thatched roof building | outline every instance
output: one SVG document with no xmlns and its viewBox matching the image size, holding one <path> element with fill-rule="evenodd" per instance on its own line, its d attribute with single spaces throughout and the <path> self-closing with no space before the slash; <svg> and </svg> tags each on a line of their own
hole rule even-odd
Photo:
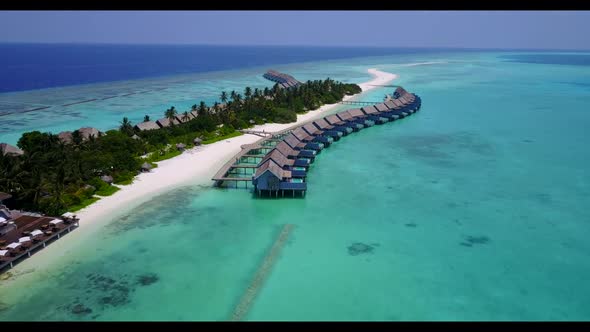
<svg viewBox="0 0 590 332">
<path fill-rule="evenodd" d="M 142 122 L 135 125 L 134 128 L 139 131 L 143 131 L 150 130 L 160 129 L 160 127 L 156 122 L 152 121 L 145 121 L 147 122 Z"/>
<path fill-rule="evenodd" d="M 91 137 L 97 138 L 104 134 L 97 129 L 92 127 L 84 127 L 79 129 L 78 130 L 83 140 L 87 140 Z"/>
<path fill-rule="evenodd" d="M 57 136 L 59 140 L 65 144 L 70 144 L 73 142 L 73 138 L 72 133 L 71 131 L 62 131 L 64 132 L 60 132 Z"/>
<path fill-rule="evenodd" d="M 6 143 L 0 143 L 0 152 L 5 156 L 19 156 L 24 154 L 24 151 L 20 149 L 19 148 Z"/>
<path fill-rule="evenodd" d="M 147 172 L 151 170 L 152 169 L 152 165 L 150 163 L 146 162 L 144 162 L 141 167 L 141 170 L 145 172 Z"/>
<path fill-rule="evenodd" d="M 104 175 L 100 177 L 101 180 L 109 184 L 112 184 L 114 181 L 113 177 L 109 175 Z"/>
</svg>

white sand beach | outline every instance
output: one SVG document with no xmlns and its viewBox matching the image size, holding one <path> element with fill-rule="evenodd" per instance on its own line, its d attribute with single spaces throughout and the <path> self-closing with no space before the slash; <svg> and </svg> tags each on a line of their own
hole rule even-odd
<svg viewBox="0 0 590 332">
<path fill-rule="evenodd" d="M 122 186 L 120 190 L 111 196 L 103 198 L 82 210 L 77 212 L 80 222 L 80 227 L 65 239 L 54 243 L 17 266 L 11 271 L 14 275 L 34 268 L 40 269 L 49 264 L 56 255 L 66 255 L 68 251 L 73 250 L 82 242 L 96 231 L 100 226 L 116 217 L 120 216 L 157 195 L 176 188 L 189 185 L 212 185 L 212 177 L 229 159 L 240 151 L 242 145 L 254 143 L 262 138 L 254 135 L 247 134 L 188 150 L 181 155 L 158 163 L 158 167 L 147 173 L 139 174 L 131 185 Z M 330 104 L 298 116 L 296 122 L 287 124 L 267 124 L 256 126 L 253 130 L 272 132 L 283 130 L 323 116 L 340 104 Z M 348 96 L 343 100 L 348 100 L 373 89 L 378 85 L 388 84 L 399 76 L 372 68 L 367 71 L 374 77 L 369 81 L 359 84 L 363 92 L 353 96 Z"/>
</svg>

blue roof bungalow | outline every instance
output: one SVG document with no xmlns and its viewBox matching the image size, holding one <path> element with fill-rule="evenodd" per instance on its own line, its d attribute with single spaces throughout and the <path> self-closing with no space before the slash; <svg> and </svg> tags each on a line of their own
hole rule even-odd
<svg viewBox="0 0 590 332">
<path fill-rule="evenodd" d="M 386 112 L 382 113 L 377 110 L 373 105 L 370 106 L 365 106 L 361 108 L 361 111 L 369 116 L 376 117 L 386 118 L 390 121 L 394 121 L 399 118 L 401 117 L 391 112 Z"/>
<path fill-rule="evenodd" d="M 407 105 L 399 99 L 394 99 L 393 102 L 398 108 L 396 111 L 399 113 L 401 112 L 404 113 L 404 117 L 409 115 L 412 113 Z"/>
<path fill-rule="evenodd" d="M 321 137 L 322 139 L 327 141 L 326 146 L 328 146 L 336 140 L 339 140 L 342 134 L 338 132 L 334 131 L 329 134 L 319 129 L 311 123 L 307 123 L 301 127 L 306 133 L 312 136 L 317 137 Z"/>
<path fill-rule="evenodd" d="M 334 125 L 336 129 L 341 128 L 345 128 L 349 134 L 353 131 L 358 131 L 359 129 L 356 125 L 350 124 L 341 120 L 338 116 L 334 115 L 330 115 L 324 118 L 330 125 Z"/>
<path fill-rule="evenodd" d="M 348 122 L 354 124 L 356 124 L 359 129 L 359 130 L 363 128 L 372 126 L 376 123 L 375 122 L 371 120 L 366 118 L 365 116 L 360 117 L 354 117 L 350 114 L 348 110 L 335 114 L 343 121 Z"/>
<path fill-rule="evenodd" d="M 320 143 L 324 145 L 324 147 L 328 147 L 333 141 L 333 139 L 329 137 L 325 137 L 320 135 L 312 135 L 310 134 L 302 128 L 298 127 L 292 131 L 292 134 L 300 140 L 300 141 L 305 142 L 313 142 Z"/>
<path fill-rule="evenodd" d="M 285 142 L 281 139 L 274 147 L 278 149 L 285 156 L 290 159 L 296 159 L 303 158 L 310 159 L 310 163 L 314 160 L 316 155 L 316 151 L 312 150 L 295 150 L 292 148 Z"/>
<path fill-rule="evenodd" d="M 399 109 L 401 110 L 390 109 L 386 103 L 382 103 L 374 105 L 374 108 L 380 112 L 379 114 L 381 114 L 384 116 L 388 117 L 393 121 L 397 119 L 405 116 L 403 112 L 403 110 Z M 391 102 L 390 104 L 393 104 L 393 101 L 389 100 L 388 103 Z"/>
<path fill-rule="evenodd" d="M 359 117 L 364 116 L 368 119 L 373 121 L 374 123 L 378 124 L 382 124 L 388 122 L 390 119 L 387 117 L 382 116 L 377 113 L 370 114 L 366 114 L 360 109 L 353 109 L 348 112 L 354 117 Z"/>
<path fill-rule="evenodd" d="M 268 154 L 263 158 L 258 167 L 264 163 L 268 160 L 271 159 L 278 165 L 283 169 L 287 170 L 292 171 L 292 177 L 302 178 L 306 178 L 306 171 L 310 164 L 310 159 L 290 159 L 283 155 L 279 150 L 275 148 Z"/>
<path fill-rule="evenodd" d="M 336 127 L 331 125 L 324 119 L 315 120 L 312 124 L 319 129 L 322 130 L 325 135 L 329 135 L 333 137 L 337 136 L 340 137 L 348 135 L 349 131 L 342 127 L 339 127 L 339 129 L 336 129 Z"/>
<path fill-rule="evenodd" d="M 311 142 L 310 143 L 302 142 L 295 136 L 291 133 L 287 135 L 283 138 L 283 139 L 289 146 L 295 150 L 312 150 L 316 151 L 316 154 L 320 152 L 323 148 L 325 146 L 321 143 Z"/>
<path fill-rule="evenodd" d="M 260 195 L 265 192 L 272 196 L 274 193 L 278 198 L 279 192 L 284 196 L 285 192 L 292 193 L 294 198 L 296 192 L 300 192 L 303 196 L 307 188 L 305 182 L 300 179 L 293 179 L 289 170 L 284 170 L 271 159 L 268 159 L 258 167 L 252 179 L 255 190 Z"/>
</svg>

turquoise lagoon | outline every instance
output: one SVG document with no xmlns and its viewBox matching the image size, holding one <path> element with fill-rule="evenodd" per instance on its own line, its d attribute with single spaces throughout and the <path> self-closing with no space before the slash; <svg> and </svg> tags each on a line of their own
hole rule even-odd
<svg viewBox="0 0 590 332">
<path fill-rule="evenodd" d="M 542 53 L 515 56 L 511 53 L 467 53 L 463 52 L 350 59 L 275 66 L 302 79 L 330 77 L 339 80 L 361 82 L 369 79 L 365 69 L 373 67 L 401 75 L 397 83 L 423 97 L 423 110 L 406 119 L 366 129 L 341 139 L 319 155 L 309 171 L 307 196 L 303 199 L 255 199 L 249 191 L 193 186 L 172 190 L 131 211 L 123 211 L 103 224 L 93 237 L 46 269 L 37 269 L 1 287 L 1 320 L 227 320 L 284 223 L 297 225 L 246 318 L 250 320 L 590 320 L 590 269 L 588 236 L 590 229 L 590 179 L 587 169 L 590 158 L 587 130 L 590 120 L 590 66 L 531 60 Z M 125 113 L 136 121 L 149 111 L 156 115 L 171 104 L 180 109 L 191 104 L 189 96 L 215 97 L 220 89 L 237 89 L 245 85 L 265 86 L 260 69 L 207 74 L 173 91 L 118 108 L 110 102 L 100 108 L 80 106 L 80 123 L 66 115 L 59 121 L 47 120 L 47 128 L 93 124 L 108 127 Z M 359 97 L 363 100 L 379 100 L 392 88 L 380 88 Z M 76 303 L 90 309 L 84 313 L 71 312 Z M 567 62 L 568 54 L 560 54 L 561 62 Z"/>
</svg>

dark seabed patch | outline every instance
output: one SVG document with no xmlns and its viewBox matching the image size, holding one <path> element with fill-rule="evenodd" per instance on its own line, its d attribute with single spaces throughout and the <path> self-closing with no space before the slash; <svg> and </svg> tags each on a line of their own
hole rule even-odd
<svg viewBox="0 0 590 332">
<path fill-rule="evenodd" d="M 411 135 L 399 137 L 396 141 L 400 144 L 396 145 L 403 150 L 409 157 L 420 159 L 437 166 L 456 167 L 455 156 L 456 152 L 468 152 L 480 156 L 489 156 L 493 154 L 494 150 L 493 146 L 480 136 L 470 132 L 454 132 L 456 133 L 442 134 Z"/>
<path fill-rule="evenodd" d="M 371 245 L 363 243 L 357 242 L 351 245 L 347 248 L 348 250 L 349 255 L 354 256 L 356 256 L 362 254 L 366 254 L 373 253 L 375 247 L 379 245 L 380 244 L 374 243 Z"/>
<path fill-rule="evenodd" d="M 126 215 L 118 219 L 118 222 L 113 222 L 106 227 L 113 234 L 117 234 L 136 229 L 145 229 L 158 226 L 168 226 L 176 224 L 187 224 L 194 219 L 186 216 L 196 216 L 211 213 L 212 208 L 205 207 L 201 209 L 184 209 L 181 216 L 176 209 L 162 209 L 158 208 L 162 202 L 167 206 L 179 206 L 188 207 L 193 199 L 198 195 L 194 188 L 188 187 L 175 190 L 157 197 L 158 205 L 151 200 L 135 208 L 136 213 L 132 215 Z M 152 216 L 158 214 L 158 219 Z"/>
<path fill-rule="evenodd" d="M 137 277 L 137 283 L 142 286 L 147 286 L 157 282 L 158 280 L 159 282 L 159 277 L 157 274 L 153 273 L 146 273 L 148 274 L 143 274 Z"/>
<path fill-rule="evenodd" d="M 413 228 L 417 227 L 417 224 L 415 223 L 407 223 L 403 225 L 407 227 Z"/>
<path fill-rule="evenodd" d="M 486 236 L 465 236 L 465 240 L 464 242 L 460 242 L 460 245 L 467 247 L 472 247 L 473 245 L 486 244 L 490 242 L 490 238 Z"/>
</svg>

